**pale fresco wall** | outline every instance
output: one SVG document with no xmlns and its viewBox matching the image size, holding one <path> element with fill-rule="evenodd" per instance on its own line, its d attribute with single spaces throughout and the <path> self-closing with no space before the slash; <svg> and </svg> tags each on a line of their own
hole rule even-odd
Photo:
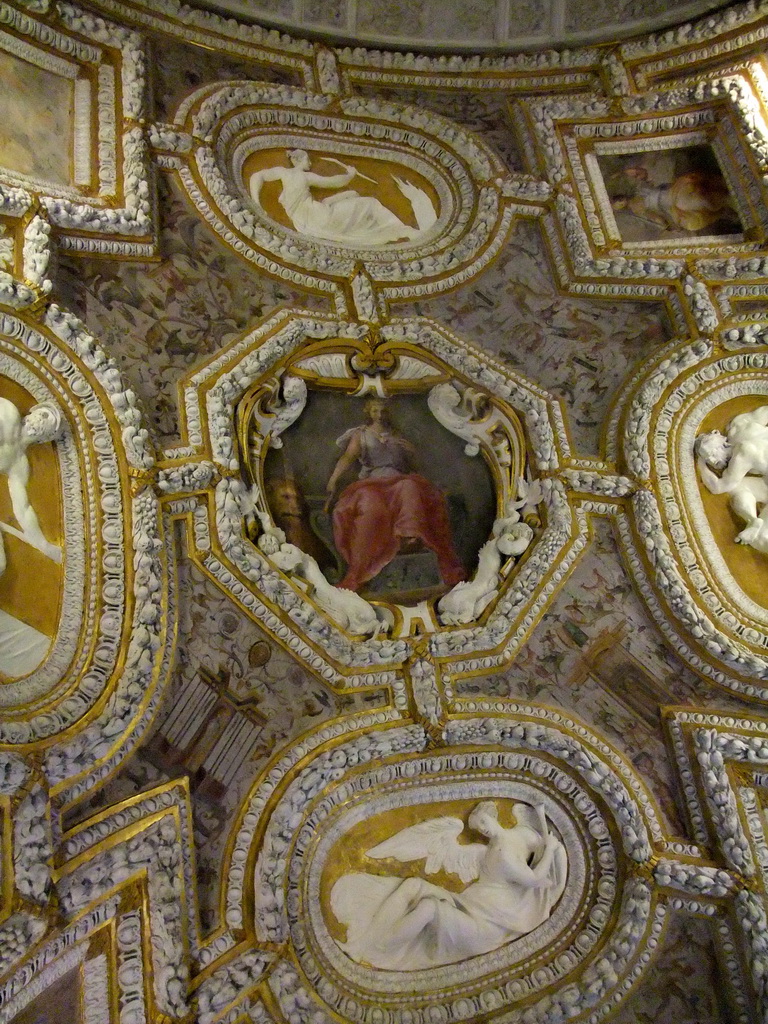
<svg viewBox="0 0 768 1024">
<path fill-rule="evenodd" d="M 729 1024 L 729 1014 L 722 999 L 719 985 L 717 956 L 707 923 L 695 918 L 673 915 L 670 921 L 654 968 L 639 986 L 634 995 L 612 1018 L 614 1024 L 716 1024 Z"/>
<path fill-rule="evenodd" d="M 461 682 L 460 694 L 499 694 L 554 704 L 570 710 L 597 728 L 635 763 L 648 782 L 673 831 L 683 829 L 656 708 L 659 702 L 697 702 L 721 709 L 743 706 L 693 675 L 665 647 L 622 569 L 610 523 L 596 522 L 592 545 L 510 668 L 500 675 Z M 214 238 L 165 175 L 160 190 L 162 259 L 154 264 L 61 259 L 66 282 L 62 301 L 76 312 L 110 352 L 141 399 L 161 448 L 178 440 L 177 381 L 197 363 L 280 304 L 326 309 L 323 301 L 256 274 Z M 563 400 L 577 453 L 586 456 L 600 452 L 601 427 L 618 387 L 632 368 L 671 337 L 664 314 L 655 303 L 592 302 L 559 295 L 538 226 L 520 221 L 510 244 L 479 280 L 447 296 L 402 309 L 431 316 L 495 355 Z M 158 745 L 173 713 L 199 683 L 201 668 L 215 677 L 222 668 L 229 673 L 230 711 L 236 700 L 250 701 L 253 744 L 220 798 L 210 798 L 201 784 L 195 800 L 197 862 L 204 926 L 211 927 L 217 919 L 220 862 L 228 830 L 241 799 L 269 756 L 305 729 L 340 712 L 378 705 L 380 693 L 333 696 L 273 643 L 213 585 L 187 564 L 179 576 L 181 654 L 176 672 L 144 752 L 140 751 L 94 799 L 76 809 L 77 819 L 191 766 L 183 759 L 163 767 Z M 658 969 L 638 991 L 619 1020 L 720 1024 L 724 1020 L 713 996 L 714 954 L 703 926 L 675 922 L 670 930 Z M 168 98 L 181 96 L 200 77 L 235 77 L 244 70 L 209 54 L 177 46 L 156 48 L 157 76 Z M 453 100 L 442 95 L 426 97 L 428 103 L 470 126 L 503 152 L 510 166 L 519 166 L 501 101 L 469 96 Z M 648 703 L 638 711 L 637 696 L 617 690 L 616 664 L 590 655 L 605 636 L 616 636 L 627 665 L 643 666 Z M 188 755 L 196 771 L 206 750 Z M 184 60 L 194 73 L 178 70 Z"/>
<path fill-rule="evenodd" d="M 163 178 L 160 191 L 163 260 L 150 266 L 93 260 L 63 261 L 65 302 L 95 329 L 104 330 L 103 340 L 129 378 L 143 402 L 160 447 L 178 442 L 177 383 L 202 357 L 222 347 L 260 317 L 283 305 L 298 305 L 308 308 L 324 308 L 316 297 L 293 290 L 284 283 L 256 275 L 216 240 L 200 219 L 184 202 L 173 183 Z"/>
</svg>

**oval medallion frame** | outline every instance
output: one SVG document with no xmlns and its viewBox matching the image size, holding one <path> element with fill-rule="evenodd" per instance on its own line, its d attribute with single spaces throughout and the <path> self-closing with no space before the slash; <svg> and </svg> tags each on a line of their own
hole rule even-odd
<svg viewBox="0 0 768 1024">
<path fill-rule="evenodd" d="M 287 944 L 314 999 L 323 1000 L 326 1009 L 358 1024 L 393 1024 L 404 1019 L 419 1024 L 439 1020 L 460 1022 L 524 1011 L 532 1024 L 548 1022 L 555 1008 L 593 1003 L 581 987 L 595 985 L 617 1005 L 630 989 L 658 941 L 665 908 L 657 902 L 647 870 L 652 854 L 651 837 L 661 837 L 655 810 L 636 774 L 582 726 L 563 717 L 556 726 L 548 709 L 526 706 L 514 715 L 511 708 L 505 716 L 477 718 L 469 715 L 450 721 L 446 734 L 450 748 L 427 750 L 422 729 L 392 722 L 384 712 L 371 713 L 343 727 L 322 727 L 293 755 L 276 756 L 245 804 L 234 850 L 226 913 L 229 925 L 253 929 L 255 941 Z M 549 918 L 535 930 L 492 951 L 452 965 L 410 972 L 379 970 L 350 960 L 328 933 L 323 870 L 348 826 L 369 821 L 378 811 L 412 806 L 430 818 L 449 802 L 449 812 L 462 814 L 455 804 L 472 805 L 486 799 L 539 803 L 568 848 L 569 884 Z M 398 830 L 389 819 L 386 835 Z M 252 871 L 254 888 L 252 896 L 247 875 Z M 586 768 L 600 761 L 600 772 Z"/>
<path fill-rule="evenodd" d="M 743 695 L 765 699 L 768 694 L 764 681 L 768 672 L 768 637 L 764 628 L 768 615 L 739 585 L 713 536 L 702 501 L 702 486 L 696 466 L 693 447 L 706 419 L 727 402 L 753 394 L 757 398 L 766 391 L 768 353 L 747 351 L 724 354 L 715 352 L 707 340 L 680 347 L 646 369 L 626 399 L 623 413 L 617 419 L 625 428 L 624 454 L 629 472 L 644 483 L 632 497 L 632 527 L 620 523 L 627 564 L 662 631 L 683 659 L 699 672 Z M 724 501 L 720 515 L 731 515 Z"/>
<path fill-rule="evenodd" d="M 7 314 L 0 316 L 0 371 L 26 388 L 35 399 L 55 400 L 66 422 L 63 438 L 56 443 L 61 452 L 64 536 L 65 602 L 52 648 L 38 671 L 14 684 L 14 706 L 2 709 L 0 744 L 12 746 L 39 743 L 44 749 L 42 769 L 60 804 L 76 799 L 109 774 L 151 721 L 173 641 L 173 606 L 169 596 L 165 543 L 159 502 L 147 482 L 155 459 L 134 393 L 124 386 L 118 370 L 76 318 L 52 304 L 43 324 Z"/>
<path fill-rule="evenodd" d="M 443 167 L 440 161 L 430 159 L 421 139 L 408 132 L 396 133 L 397 143 L 386 136 L 381 141 L 363 135 L 363 141 L 351 141 L 350 136 L 355 126 L 353 122 L 343 122 L 334 130 L 323 130 L 313 125 L 288 129 L 280 123 L 266 128 L 253 118 L 260 130 L 258 135 L 250 135 L 247 115 L 241 115 L 227 124 L 219 135 L 219 150 L 244 200 L 255 205 L 254 199 L 246 187 L 246 177 L 258 172 L 246 169 L 256 163 L 258 167 L 265 152 L 274 154 L 273 160 L 260 168 L 267 171 L 276 167 L 275 160 L 283 154 L 306 152 L 312 163 L 336 164 L 336 174 L 341 161 L 323 154 L 333 153 L 348 159 L 371 162 L 381 175 L 395 177 L 390 167 L 396 166 L 401 174 L 409 173 L 410 183 L 426 195 L 425 184 L 434 192 L 430 200 L 435 221 L 410 241 L 396 239 L 367 247 L 352 241 L 331 240 L 294 229 L 266 212 L 257 215 L 265 227 L 277 235 L 285 233 L 295 247 L 328 248 L 343 258 L 344 250 L 367 267 L 376 266 L 377 279 L 390 272 L 386 266 L 394 257 L 407 258 L 428 253 L 433 239 L 441 236 L 446 241 L 456 238 L 464 229 L 471 210 L 466 204 L 456 181 L 448 176 L 456 167 Z M 375 198 L 376 191 L 370 188 L 369 176 L 359 173 L 350 183 L 359 195 L 351 200 Z M 330 166 L 326 173 L 329 178 L 333 176 Z M 322 184 L 311 186 L 322 190 Z"/>
<path fill-rule="evenodd" d="M 268 273 L 312 290 L 331 291 L 348 281 L 360 266 L 380 288 L 382 299 L 402 300 L 447 290 L 475 275 L 498 251 L 508 235 L 516 209 L 508 198 L 516 191 L 500 158 L 469 132 L 431 112 L 360 97 L 325 96 L 281 86 L 236 82 L 223 86 L 205 86 L 181 103 L 174 124 L 190 141 L 173 161 L 183 188 L 206 221 L 240 255 Z M 331 149 L 353 159 L 376 159 L 402 165 L 405 179 L 415 173 L 430 184 L 440 208 L 434 225 L 410 242 L 395 242 L 377 247 L 334 244 L 287 227 L 265 215 L 249 196 L 241 177 L 244 162 L 261 147 L 290 151 L 303 148 L 321 155 Z"/>
<path fill-rule="evenodd" d="M 490 975 L 504 974 L 506 983 L 514 979 L 535 991 L 531 974 L 557 950 L 560 955 L 577 941 L 576 933 L 590 915 L 584 906 L 589 903 L 596 917 L 611 917 L 616 891 L 616 853 L 609 847 L 604 848 L 601 865 L 596 861 L 596 850 L 589 847 L 589 830 L 554 795 L 573 797 L 584 807 L 585 795 L 579 786 L 569 789 L 554 768 L 537 759 L 531 759 L 530 774 L 518 772 L 520 761 L 515 754 L 457 749 L 443 755 L 437 752 L 368 770 L 323 795 L 309 810 L 292 846 L 287 902 L 292 944 L 308 977 L 318 970 L 341 989 L 378 1000 L 382 1010 L 387 1003 L 401 1004 L 403 991 L 409 991 L 412 1004 L 429 1003 L 437 993 L 448 999 L 453 989 L 460 989 L 465 998 L 476 987 L 485 992 Z M 512 940 L 487 953 L 441 967 L 405 972 L 372 969 L 351 960 L 331 937 L 326 919 L 330 911 L 310 896 L 323 890 L 321 875 L 345 831 L 362 821 L 401 806 L 429 805 L 430 818 L 441 814 L 441 805 L 469 801 L 521 802 L 543 806 L 549 821 L 568 850 L 568 884 L 548 919 L 528 934 Z M 595 943 L 600 929 L 594 929 L 589 946 Z M 557 790 L 552 778 L 557 778 L 563 790 Z M 592 804 L 593 821 L 600 817 Z M 366 1020 L 359 1012 L 353 1019 Z"/>
<path fill-rule="evenodd" d="M 78 453 L 85 451 L 88 435 L 83 421 L 66 415 L 69 410 L 69 397 L 63 385 L 41 366 L 24 358 L 27 354 L 11 347 L 7 338 L 0 337 L 0 377 L 6 377 L 22 388 L 38 403 L 52 402 L 62 412 L 63 430 L 53 444 L 61 488 L 64 561 L 56 629 L 45 657 L 31 672 L 0 684 L 0 706 L 4 717 L 24 716 L 55 699 L 57 688 L 65 684 L 67 674 L 76 675 L 80 668 L 73 663 L 78 646 L 87 647 L 92 638 L 94 627 L 94 610 L 86 599 L 93 570 L 93 558 L 86 559 L 86 534 L 92 538 L 97 527 L 95 508 L 84 506 L 82 494 L 83 469 Z"/>
</svg>

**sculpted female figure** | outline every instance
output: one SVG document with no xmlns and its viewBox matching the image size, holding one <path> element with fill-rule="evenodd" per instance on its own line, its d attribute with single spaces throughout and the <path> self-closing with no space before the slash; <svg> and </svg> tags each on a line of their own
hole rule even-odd
<svg viewBox="0 0 768 1024">
<path fill-rule="evenodd" d="M 288 152 L 292 167 L 279 166 L 257 171 L 251 175 L 249 185 L 252 200 L 260 207 L 260 189 L 265 182 L 279 180 L 282 186 L 279 201 L 297 232 L 324 240 L 367 247 L 416 238 L 434 224 L 437 218 L 429 196 L 415 185 L 395 177 L 396 186 L 410 202 L 418 227 L 405 223 L 375 197 L 362 196 L 351 188 L 320 200 L 313 197 L 311 188 L 342 189 L 361 173 L 355 168 L 330 157 L 321 158 L 341 165 L 343 173 L 332 175 L 320 175 L 310 170 L 310 158 L 305 150 L 293 150 Z"/>
<path fill-rule="evenodd" d="M 456 840 L 465 827 L 460 819 L 451 817 L 434 818 L 403 830 L 366 853 L 371 858 L 391 857 L 404 862 L 425 858 L 425 874 L 443 870 L 457 874 L 463 882 L 472 882 L 461 892 L 453 892 L 418 877 L 405 878 L 359 873 L 343 875 L 331 890 L 331 908 L 338 921 L 347 926 L 347 941 L 339 945 L 354 960 L 384 970 L 418 970 L 454 963 L 488 952 L 529 932 L 548 919 L 563 890 L 568 872 L 564 844 L 548 831 L 543 809 L 514 804 L 515 825 L 508 829 L 499 824 L 497 803 L 485 800 L 475 807 L 468 819 L 469 826 L 487 838 L 487 843 L 460 844 Z"/>
<path fill-rule="evenodd" d="M 343 450 L 328 482 L 326 512 L 332 512 L 335 546 L 347 563 L 347 572 L 338 587 L 357 591 L 391 561 L 402 548 L 415 548 L 419 541 L 435 552 L 443 581 L 450 587 L 465 578 L 465 573 L 454 548 L 444 495 L 435 485 L 414 471 L 415 447 L 397 432 L 390 419 L 386 400 L 369 397 L 364 406 L 367 423 L 347 430 L 336 442 Z M 341 478 L 357 464 L 360 478 L 346 487 L 336 501 Z"/>
</svg>

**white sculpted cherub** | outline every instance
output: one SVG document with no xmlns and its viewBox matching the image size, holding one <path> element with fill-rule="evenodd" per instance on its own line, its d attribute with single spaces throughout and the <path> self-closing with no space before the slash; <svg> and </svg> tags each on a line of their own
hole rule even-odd
<svg viewBox="0 0 768 1024">
<path fill-rule="evenodd" d="M 4 572 L 6 565 L 5 549 L 2 538 L 3 530 L 13 533 L 54 561 L 61 562 L 62 556 L 61 549 L 47 540 L 41 529 L 37 515 L 30 503 L 27 493 L 29 470 L 27 450 L 33 444 L 51 442 L 60 434 L 62 425 L 61 412 L 51 403 L 42 403 L 35 406 L 22 418 L 20 412 L 10 400 L 0 397 L 0 474 L 7 477 L 13 513 L 21 528 L 19 532 L 5 524 L 0 525 L 0 575 Z"/>
<path fill-rule="evenodd" d="M 437 817 L 404 829 L 366 852 L 370 859 L 392 858 L 404 862 L 424 859 L 424 874 L 433 874 L 441 870 L 455 874 L 467 885 L 461 892 L 450 891 L 419 877 L 404 878 L 366 873 L 343 874 L 331 890 L 331 908 L 338 921 L 347 927 L 347 941 L 339 945 L 352 960 L 384 970 L 419 970 L 454 963 L 494 950 L 512 939 L 525 935 L 548 919 L 566 884 L 567 860 L 564 844 L 548 830 L 543 807 L 532 808 L 519 802 L 512 807 L 516 822 L 510 829 L 500 825 L 496 801 L 479 802 L 468 818 L 468 826 L 488 839 L 487 843 L 459 843 L 465 824 L 456 817 Z"/>
<path fill-rule="evenodd" d="M 695 448 L 699 473 L 704 484 L 712 494 L 728 494 L 733 512 L 747 524 L 736 538 L 736 542 L 747 544 L 759 551 L 768 553 L 768 404 L 751 412 L 738 415 L 731 420 L 724 436 L 719 430 L 700 435 L 696 441 Z"/>
</svg>

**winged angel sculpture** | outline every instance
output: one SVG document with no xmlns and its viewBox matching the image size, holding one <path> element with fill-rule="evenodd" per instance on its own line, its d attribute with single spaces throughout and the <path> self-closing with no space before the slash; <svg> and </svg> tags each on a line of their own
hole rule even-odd
<svg viewBox="0 0 768 1024">
<path fill-rule="evenodd" d="M 516 823 L 510 829 L 501 826 L 495 801 L 483 801 L 474 808 L 468 819 L 469 827 L 487 838 L 487 843 L 459 843 L 465 824 L 458 818 L 445 816 L 431 819 L 404 829 L 366 852 L 373 859 L 393 858 L 404 863 L 423 859 L 425 875 L 442 871 L 456 874 L 467 887 L 456 893 L 419 877 L 406 878 L 358 872 L 345 874 L 335 884 L 331 893 L 331 908 L 338 921 L 347 927 L 347 941 L 339 945 L 352 960 L 384 970 L 419 970 L 455 963 L 493 950 L 512 940 L 528 933 L 548 919 L 565 886 L 568 859 L 562 842 L 548 830 L 543 808 L 517 803 L 513 808 Z"/>
</svg>

